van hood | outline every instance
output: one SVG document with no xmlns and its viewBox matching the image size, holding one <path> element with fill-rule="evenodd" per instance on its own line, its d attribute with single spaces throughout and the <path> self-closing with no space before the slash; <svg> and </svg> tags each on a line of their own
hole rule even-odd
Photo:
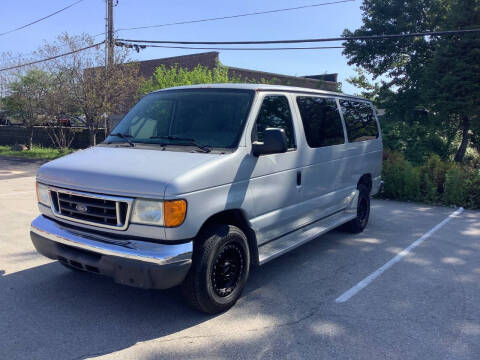
<svg viewBox="0 0 480 360">
<path fill-rule="evenodd" d="M 171 180 L 207 162 L 214 162 L 225 155 L 206 153 L 180 152 L 164 150 L 123 147 L 109 147 L 97 146 L 71 154 L 47 163 L 38 169 L 37 178 L 40 183 L 76 190 L 114 195 L 120 195 L 136 197 L 163 198 L 166 187 Z"/>
</svg>

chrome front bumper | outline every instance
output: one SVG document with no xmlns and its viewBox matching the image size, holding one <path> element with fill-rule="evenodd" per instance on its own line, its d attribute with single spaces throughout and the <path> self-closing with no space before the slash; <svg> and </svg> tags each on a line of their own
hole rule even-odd
<svg viewBox="0 0 480 360">
<path fill-rule="evenodd" d="M 114 278 L 117 282 L 145 288 L 165 288 L 177 285 L 184 279 L 191 265 L 193 243 L 189 242 L 181 244 L 161 244 L 153 242 L 125 239 L 116 239 L 112 237 L 87 232 L 66 227 L 40 214 L 31 224 L 31 238 L 37 250 L 42 254 L 50 258 L 62 261 L 71 266 L 105 275 Z"/>
</svg>

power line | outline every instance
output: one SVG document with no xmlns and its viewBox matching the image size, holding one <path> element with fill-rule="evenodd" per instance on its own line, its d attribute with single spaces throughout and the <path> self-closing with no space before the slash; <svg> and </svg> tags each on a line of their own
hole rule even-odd
<svg viewBox="0 0 480 360">
<path fill-rule="evenodd" d="M 79 0 L 67 6 L 48 15 L 29 23 L 21 26 L 17 28 L 1 33 L 0 32 L 0 36 L 1 36 L 20 30 L 37 23 L 42 21 L 55 15 L 68 9 L 85 0 Z"/>
<path fill-rule="evenodd" d="M 179 46 L 157 45 L 149 45 L 141 44 L 143 45 L 132 44 L 128 44 L 117 41 L 115 45 L 123 47 L 132 48 L 138 51 L 147 47 L 154 48 L 166 48 L 179 49 L 202 50 L 219 50 L 248 51 L 267 51 L 272 50 L 276 51 L 283 50 L 308 50 L 331 49 L 343 49 L 343 46 L 335 46 L 313 47 L 268 47 L 264 48 L 254 47 L 242 47 L 238 48 L 220 47 L 199 47 Z"/>
<path fill-rule="evenodd" d="M 120 28 L 116 31 L 125 31 L 145 29 L 163 27 L 196 23 L 200 23 L 214 21 L 236 18 L 252 16 L 274 13 L 290 11 L 318 7 L 323 6 L 350 2 L 354 2 L 356 0 L 338 0 L 340 1 L 335 1 L 319 3 L 287 8 L 277 9 L 247 13 L 238 14 L 226 16 L 217 17 L 183 21 L 153 25 L 141 26 L 126 28 Z"/>
<path fill-rule="evenodd" d="M 20 54 L 20 52 L 18 55 L 11 57 L 9 57 L 9 60 L 14 60 L 18 59 L 25 58 L 35 55 L 37 55 L 41 52 L 39 50 L 35 50 L 24 54 Z M 78 39 L 80 40 L 72 41 L 72 43 L 73 45 L 78 44 L 85 41 L 82 39 Z M 93 38 L 94 38 L 93 36 L 89 35 L 90 36 Z"/>
<path fill-rule="evenodd" d="M 314 47 L 289 47 L 257 48 L 232 48 L 210 47 L 194 47 L 172 46 L 166 46 L 150 45 L 146 47 L 150 47 L 171 48 L 177 49 L 181 49 L 204 50 L 219 50 L 224 51 L 222 50 L 247 51 L 267 51 L 271 50 L 275 51 L 284 50 L 310 50 L 333 49 L 343 49 L 343 46 L 336 46 Z"/>
<path fill-rule="evenodd" d="M 276 40 L 254 41 L 184 41 L 162 40 L 143 40 L 121 39 L 116 39 L 119 41 L 132 43 L 163 44 L 173 44 L 196 45 L 224 45 L 269 44 L 307 43 L 340 41 L 357 40 L 367 40 L 392 39 L 410 37 L 441 36 L 445 36 L 472 33 L 480 33 L 480 28 L 475 29 L 454 30 L 442 31 L 420 32 L 414 33 L 394 34 L 372 35 L 326 38 L 303 39 L 287 40 Z"/>
<path fill-rule="evenodd" d="M 19 68 L 36 64 L 52 60 L 79 52 L 98 46 L 104 43 L 104 41 L 91 45 L 65 53 L 35 61 L 27 63 L 9 67 L 0 69 L 0 72 Z"/>
<path fill-rule="evenodd" d="M 144 43 L 150 44 L 154 43 L 169 44 L 216 45 L 264 44 L 277 44 L 294 43 L 317 42 L 339 41 L 358 40 L 366 40 L 385 39 L 411 37 L 428 36 L 443 36 L 470 33 L 480 33 L 480 29 L 467 29 L 465 30 L 455 30 L 428 32 L 400 34 L 379 35 L 357 36 L 330 38 L 309 39 L 291 40 L 253 41 L 215 42 L 211 41 L 205 42 L 179 41 L 147 40 L 138 40 L 118 39 L 116 45 L 136 48 L 153 47 L 163 47 L 168 48 L 168 46 L 137 44 Z M 51 60 L 95 47 L 104 43 L 104 41 L 79 49 L 66 53 L 20 65 L 0 69 L 0 71 L 10 70 L 43 62 Z M 280 50 L 307 50 L 310 48 L 220 48 L 208 48 L 192 47 L 192 49 L 231 50 L 271 50 L 275 49 Z M 337 47 L 313 47 L 310 49 L 333 48 Z M 172 47 L 170 48 L 183 48 L 187 49 L 191 47 Z M 125 41 L 132 44 L 125 43 Z"/>
</svg>

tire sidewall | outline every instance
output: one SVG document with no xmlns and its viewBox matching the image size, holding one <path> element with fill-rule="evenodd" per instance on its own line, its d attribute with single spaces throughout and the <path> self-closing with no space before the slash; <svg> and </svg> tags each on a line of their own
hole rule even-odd
<svg viewBox="0 0 480 360">
<path fill-rule="evenodd" d="M 363 230 L 367 225 L 369 220 L 370 210 L 370 198 L 369 193 L 366 187 L 361 186 L 360 188 L 359 186 L 359 196 L 357 206 L 357 216 L 356 220 L 357 226 Z M 362 201 L 366 201 L 367 211 L 364 222 L 359 216 L 360 216 L 360 209 L 361 203 Z"/>
<path fill-rule="evenodd" d="M 216 311 L 221 311 L 230 307 L 235 303 L 240 296 L 248 278 L 250 265 L 250 256 L 247 238 L 243 232 L 238 228 L 233 226 L 224 225 L 216 228 L 213 234 L 207 238 L 202 247 L 203 253 L 200 274 L 202 278 L 198 285 L 200 285 L 199 292 L 200 298 L 200 302 L 208 306 L 216 308 Z M 223 248 L 232 243 L 239 245 L 243 252 L 244 261 L 240 280 L 233 291 L 228 295 L 224 297 L 219 296 L 215 291 L 213 286 L 212 277 L 213 266 L 216 258 L 223 249 Z"/>
</svg>

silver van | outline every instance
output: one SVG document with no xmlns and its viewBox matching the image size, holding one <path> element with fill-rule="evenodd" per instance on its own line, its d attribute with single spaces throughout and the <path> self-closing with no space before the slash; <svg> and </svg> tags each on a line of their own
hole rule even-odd
<svg viewBox="0 0 480 360">
<path fill-rule="evenodd" d="M 231 307 L 239 297 L 246 283 L 251 267 L 263 264 L 340 225 L 352 232 L 361 232 L 368 223 L 371 195 L 377 193 L 381 184 L 382 138 L 374 107 L 369 101 L 345 94 L 293 87 L 246 84 L 218 84 L 178 87 L 154 92 L 142 98 L 121 121 L 103 143 L 47 163 L 37 173 L 37 197 L 41 214 L 31 224 L 31 238 L 37 251 L 69 268 L 108 276 L 118 283 L 145 288 L 163 289 L 181 285 L 186 298 L 196 308 L 209 313 L 218 313 Z"/>
</svg>

